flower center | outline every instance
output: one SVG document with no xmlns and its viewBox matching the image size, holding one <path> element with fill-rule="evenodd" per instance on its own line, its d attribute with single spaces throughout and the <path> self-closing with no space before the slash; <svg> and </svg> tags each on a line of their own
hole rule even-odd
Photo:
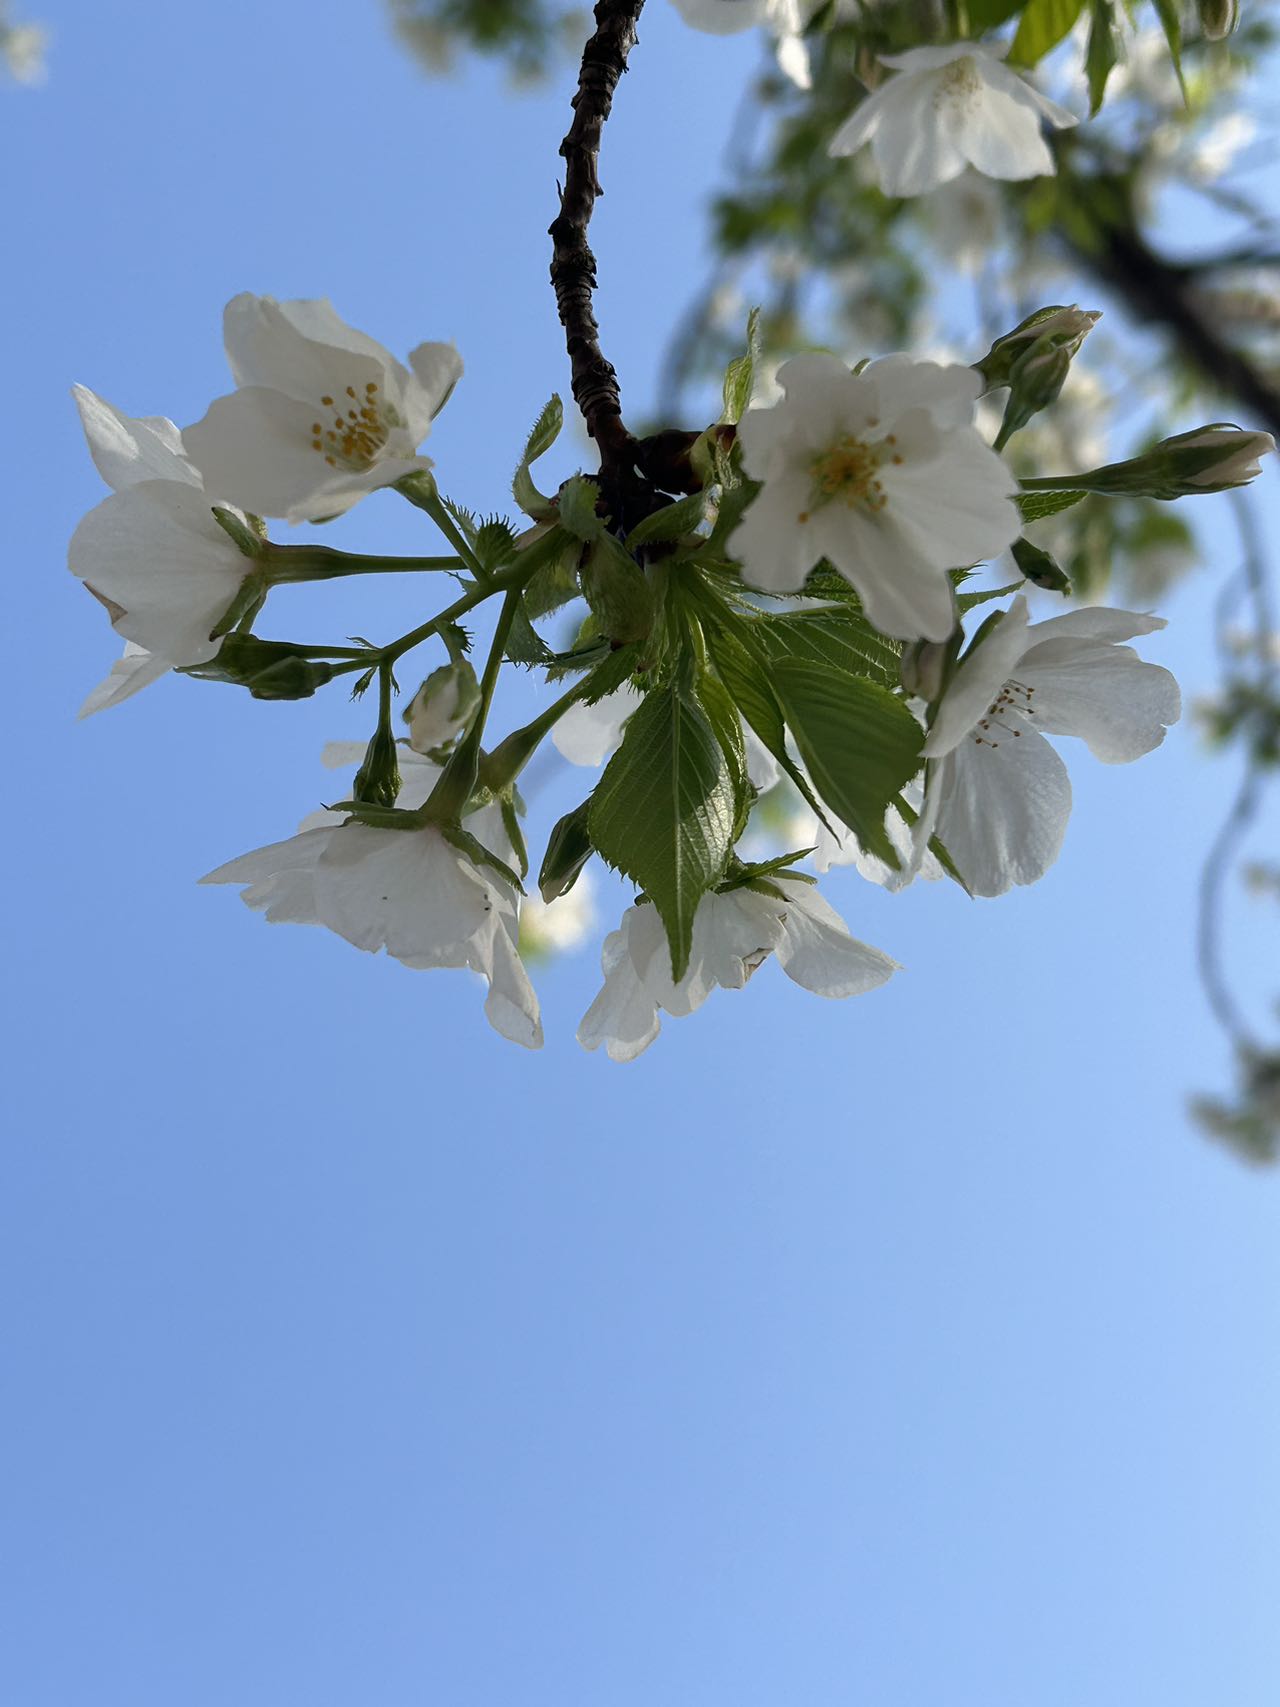
<svg viewBox="0 0 1280 1707">
<path fill-rule="evenodd" d="M 878 472 L 886 461 L 901 464 L 903 458 L 896 450 L 896 438 L 891 433 L 882 440 L 869 442 L 847 434 L 813 460 L 810 466 L 812 481 L 809 509 L 799 514 L 798 521 L 804 523 L 809 519 L 810 511 L 838 500 L 850 508 L 862 506 L 874 512 L 883 509 L 888 501 Z"/>
<path fill-rule="evenodd" d="M 993 736 L 993 730 L 1018 739 L 1024 731 L 1006 720 L 1011 715 L 1017 719 L 1034 717 L 1035 713 L 1031 702 L 1035 689 L 1015 680 L 1007 681 L 983 718 L 978 721 L 971 734 L 975 744 L 997 748 L 1001 741 Z"/>
<path fill-rule="evenodd" d="M 325 394 L 320 401 L 324 409 L 333 411 L 331 425 L 326 427 L 322 419 L 313 422 L 311 429 L 311 449 L 322 456 L 327 465 L 362 472 L 372 465 L 385 448 L 392 429 L 405 425 L 398 411 L 380 395 L 376 382 L 367 382 L 362 397 L 353 386 L 347 386 L 343 400 Z"/>
<path fill-rule="evenodd" d="M 967 106 L 972 104 L 982 95 L 983 83 L 973 56 L 966 56 L 949 64 L 944 71 L 935 92 L 935 105 L 954 102 Z"/>
</svg>

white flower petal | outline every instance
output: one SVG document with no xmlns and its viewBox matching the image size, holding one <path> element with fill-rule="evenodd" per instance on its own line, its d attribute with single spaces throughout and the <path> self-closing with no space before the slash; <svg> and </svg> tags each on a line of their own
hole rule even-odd
<svg viewBox="0 0 1280 1707">
<path fill-rule="evenodd" d="M 937 833 L 974 896 L 993 897 L 1039 879 L 1058 857 L 1071 807 L 1071 787 L 1065 765 L 1050 745 L 1032 729 L 1024 728 L 1018 739 L 1008 730 L 1001 732 L 998 743 L 979 746 L 969 738 L 939 763 L 937 777 L 929 787 L 938 791 Z"/>
<path fill-rule="evenodd" d="M 900 967 L 880 951 L 851 937 L 843 920 L 812 884 L 783 878 L 779 883 L 791 901 L 782 918 L 783 937 L 775 953 L 785 973 L 797 984 L 827 998 L 843 998 L 867 992 L 883 984 Z"/>
<path fill-rule="evenodd" d="M 593 768 L 602 765 L 620 743 L 625 723 L 638 707 L 644 696 L 628 683 L 591 705 L 578 702 L 570 708 L 552 729 L 552 742 L 563 757 L 573 764 Z"/>
<path fill-rule="evenodd" d="M 199 476 L 184 455 L 181 436 L 175 424 L 166 418 L 130 418 L 85 386 L 75 385 L 72 390 L 93 461 L 105 482 L 117 491 L 147 480 L 174 480 L 187 485 L 199 485 Z"/>
<path fill-rule="evenodd" d="M 386 370 L 397 365 L 388 351 L 376 341 L 343 322 L 326 299 L 282 301 L 241 292 L 224 309 L 224 340 L 231 369 L 238 387 L 268 387 L 295 398 L 317 402 L 339 381 L 335 396 L 342 396 L 348 383 L 382 382 Z"/>
<path fill-rule="evenodd" d="M 1042 733 L 1077 736 L 1085 740 L 1094 756 L 1106 763 L 1133 762 L 1162 743 L 1167 727 L 1179 719 L 1181 707 L 1179 686 L 1168 670 L 1140 659 L 1129 647 L 1064 637 L 1044 641 L 1029 650 L 1018 667 L 1018 679 L 1032 690 L 1029 710 Z"/>
<path fill-rule="evenodd" d="M 415 442 L 420 442 L 430 424 L 445 406 L 463 373 L 463 363 L 460 355 L 453 343 L 423 342 L 409 353 L 408 362 L 417 384 L 417 394 L 412 401 L 413 414 L 425 413 L 421 432 L 415 435 Z"/>
<path fill-rule="evenodd" d="M 509 1040 L 529 1049 L 541 1048 L 544 1040 L 537 997 L 516 947 L 516 941 L 506 923 L 500 920 L 493 929 L 487 962 L 474 968 L 489 978 L 490 986 L 484 1012 L 495 1030 Z"/>
<path fill-rule="evenodd" d="M 661 1028 L 658 1007 L 639 979 L 627 948 L 629 919 L 632 909 L 624 916 L 620 928 L 606 936 L 602 956 L 604 985 L 584 1016 L 577 1033 L 578 1042 L 590 1052 L 604 1044 L 611 1059 L 621 1062 L 634 1060 L 657 1038 Z"/>
<path fill-rule="evenodd" d="M 129 641 L 121 658 L 112 665 L 109 675 L 86 697 L 77 714 L 82 719 L 123 702 L 169 671 L 173 667 L 167 660 L 155 656 L 134 642 Z"/>
<path fill-rule="evenodd" d="M 965 168 L 966 157 L 958 146 L 953 125 L 946 122 L 933 99 L 933 79 L 910 77 L 911 89 L 888 87 L 897 97 L 886 105 L 873 141 L 873 154 L 882 189 L 886 195 L 902 197 L 916 196 L 958 177 Z"/>
<path fill-rule="evenodd" d="M 993 92 L 987 99 L 974 104 L 974 109 L 954 131 L 956 146 L 976 170 L 1003 180 L 1021 180 L 1040 175 L 1052 175 L 1055 170 L 1054 159 L 1042 134 L 1040 117 L 1034 108 Z"/>
<path fill-rule="evenodd" d="M 1028 609 L 1025 597 L 1019 594 L 996 626 L 964 657 L 940 705 L 937 716 L 923 747 L 928 757 L 940 757 L 956 749 L 992 705 L 1011 676 L 1026 648 Z"/>
<path fill-rule="evenodd" d="M 322 923 L 315 899 L 314 870 L 333 833 L 331 828 L 315 828 L 283 841 L 256 849 L 213 870 L 198 880 L 203 884 L 237 883 L 249 885 L 242 891 L 241 900 L 250 907 L 264 912 L 268 922 Z"/>
</svg>

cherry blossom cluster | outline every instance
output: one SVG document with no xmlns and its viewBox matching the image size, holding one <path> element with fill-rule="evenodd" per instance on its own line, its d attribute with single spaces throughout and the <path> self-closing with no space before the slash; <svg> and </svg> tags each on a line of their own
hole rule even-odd
<svg viewBox="0 0 1280 1707">
<path fill-rule="evenodd" d="M 302 821 L 297 833 L 222 864 L 203 881 L 242 885 L 242 899 L 272 922 L 314 923 L 413 968 L 468 968 L 487 983 L 486 1015 L 501 1035 L 531 1048 L 543 1041 L 537 998 L 521 952 L 527 854 L 517 777 L 546 736 L 570 763 L 604 769 L 586 801 L 551 829 L 537 884 L 543 943 L 595 856 L 631 879 L 638 895 L 603 945 L 604 982 L 578 1029 L 582 1045 L 628 1061 L 654 1041 L 661 1017 L 691 1014 L 715 988 L 738 989 L 771 957 L 794 982 L 829 998 L 869 992 L 894 974 L 895 961 L 856 939 L 819 891 L 814 873 L 845 864 L 892 890 L 941 876 L 984 898 L 1039 879 L 1058 857 L 1072 801 L 1065 765 L 1047 737 L 1079 737 L 1103 763 L 1127 763 L 1157 748 L 1180 709 L 1174 678 L 1123 643 L 1164 626 L 1151 615 L 1090 607 L 1031 622 L 1028 591 L 1062 587 L 1050 559 L 1021 536 L 1026 521 L 1094 492 L 1174 496 L 1244 483 L 1273 446 L 1268 436 L 1218 424 L 1166 441 L 1141 458 L 1071 475 L 1016 481 L 996 444 L 1047 403 L 1096 316 L 1060 306 L 1033 315 L 971 367 L 889 356 L 852 369 L 832 354 L 797 355 L 777 369 L 777 401 L 752 404 L 759 354 L 752 341 L 726 377 L 722 420 L 684 439 L 668 485 L 620 486 L 579 474 L 545 497 L 530 472 L 560 425 L 557 399 L 540 416 L 512 484 L 522 523 L 479 522 L 443 497 L 423 445 L 463 370 L 452 345 L 423 343 L 403 363 L 321 303 L 240 295 L 228 305 L 224 331 L 235 388 L 184 431 L 165 418 L 131 419 L 83 387 L 75 392 L 92 457 L 112 492 L 76 528 L 69 561 L 128 646 L 83 711 L 115 705 L 169 670 L 240 686 L 259 698 L 306 698 L 342 675 L 377 694 L 376 726 L 368 744 L 331 743 L 323 762 L 356 771 L 346 798 Z M 255 632 L 272 589 L 287 582 L 402 571 L 453 578 L 460 595 L 393 643 L 316 647 Z M 323 521 L 388 488 L 428 516 L 447 555 L 388 559 L 271 541 L 266 520 Z M 497 678 L 506 662 L 540 665 L 559 691 L 533 721 L 495 741 L 487 726 Z M 803 846 L 760 856 L 758 801 L 780 790 L 802 811 Z M 403 737 L 392 724 L 400 660 L 427 643 L 445 652 L 405 702 Z M 500 606 L 487 659 L 477 671 L 460 620 L 492 597 Z M 1004 423 L 993 445 L 976 426 L 979 397 L 1005 392 Z M 980 563 L 1008 565 L 1014 583 L 975 594 L 968 577 Z M 570 645 L 556 652 L 536 624 L 579 616 Z"/>
</svg>

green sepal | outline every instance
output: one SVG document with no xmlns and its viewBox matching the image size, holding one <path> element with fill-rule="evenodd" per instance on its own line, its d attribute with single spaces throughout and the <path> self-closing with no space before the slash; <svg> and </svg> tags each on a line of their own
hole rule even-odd
<svg viewBox="0 0 1280 1707">
<path fill-rule="evenodd" d="M 1027 581 L 1043 589 L 1069 596 L 1072 590 L 1070 579 L 1051 554 L 1024 538 L 1019 538 L 1012 543 L 1011 552 L 1022 574 Z"/>
<path fill-rule="evenodd" d="M 353 798 L 326 805 L 326 810 L 347 815 L 348 821 L 356 821 L 371 827 L 405 831 L 422 830 L 426 825 L 420 809 L 414 811 L 379 805 L 373 802 L 361 801 Z"/>
<path fill-rule="evenodd" d="M 264 533 L 256 530 L 250 521 L 247 526 L 238 514 L 227 507 L 215 504 L 212 508 L 213 518 L 244 555 L 254 560 L 262 556 L 267 543 Z"/>
<path fill-rule="evenodd" d="M 370 804 L 381 807 L 394 807 L 401 785 L 397 744 L 390 730 L 379 727 L 371 738 L 361 765 L 355 777 L 352 788 L 353 798 L 363 804 Z"/>
<path fill-rule="evenodd" d="M 265 700 L 286 700 L 310 697 L 334 677 L 334 665 L 328 662 L 309 659 L 305 652 L 291 643 L 267 641 L 247 633 L 227 634 L 214 658 L 200 664 L 186 667 L 180 672 L 203 680 L 218 681 L 246 687 L 253 697 Z"/>
<path fill-rule="evenodd" d="M 210 631 L 210 639 L 220 638 L 239 628 L 247 631 L 265 604 L 271 584 L 262 571 L 253 571 L 246 576 L 229 605 Z"/>
<path fill-rule="evenodd" d="M 525 893 L 520 877 L 512 867 L 487 848 L 470 832 L 457 823 L 443 823 L 438 826 L 443 837 L 456 850 L 465 854 L 477 866 L 488 866 L 521 895 Z"/>
</svg>

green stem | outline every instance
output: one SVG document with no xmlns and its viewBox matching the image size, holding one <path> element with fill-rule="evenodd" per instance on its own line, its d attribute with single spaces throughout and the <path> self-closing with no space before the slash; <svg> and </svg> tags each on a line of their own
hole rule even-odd
<svg viewBox="0 0 1280 1707">
<path fill-rule="evenodd" d="M 472 574 L 482 580 L 487 578 L 486 572 L 440 498 L 435 482 L 430 475 L 417 474 L 408 476 L 396 483 L 396 490 L 429 516 L 463 561 Z"/>
<path fill-rule="evenodd" d="M 526 725 L 508 735 L 480 762 L 483 782 L 496 794 L 514 781 L 545 736 L 568 710 L 580 699 L 588 684 L 587 678 L 583 678 Z"/>
<path fill-rule="evenodd" d="M 523 590 L 522 581 L 507 587 L 480 683 L 480 699 L 472 722 L 441 775 L 423 809 L 424 815 L 437 822 L 458 821 L 477 785 L 482 736 L 505 654 L 506 645 Z"/>
<path fill-rule="evenodd" d="M 323 546 L 287 546 L 274 544 L 267 547 L 260 560 L 272 584 L 318 581 L 360 574 L 437 571 L 458 571 L 469 566 L 458 556 L 418 557 L 367 556 L 347 553 Z"/>
</svg>

